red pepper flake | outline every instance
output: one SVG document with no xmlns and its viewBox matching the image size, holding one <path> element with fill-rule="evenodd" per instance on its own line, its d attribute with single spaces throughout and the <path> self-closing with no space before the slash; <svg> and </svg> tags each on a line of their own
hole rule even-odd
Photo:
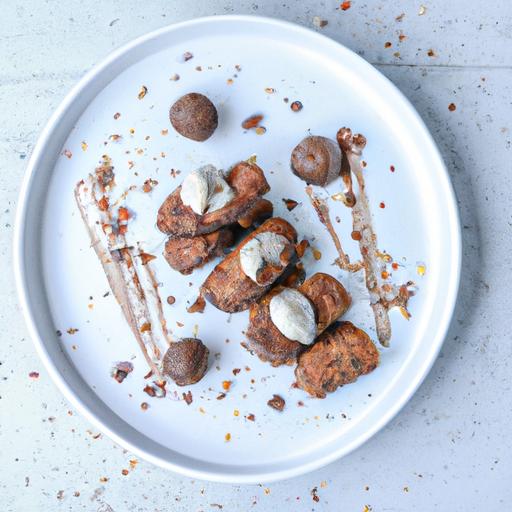
<svg viewBox="0 0 512 512">
<path fill-rule="evenodd" d="M 148 91 L 148 88 L 144 85 L 142 85 L 140 90 L 138 94 L 138 99 L 141 100 L 145 97 Z"/>
<path fill-rule="evenodd" d="M 146 322 L 141 326 L 140 331 L 142 333 L 146 332 L 151 331 L 151 324 L 148 322 Z"/>
<path fill-rule="evenodd" d="M 380 208 L 383 209 L 385 208 L 385 204 L 384 202 L 380 202 L 379 205 Z"/>
<path fill-rule="evenodd" d="M 249 422 L 250 421 L 254 422 L 255 420 L 255 415 L 251 413 L 252 414 L 247 415 L 246 418 Z"/>
<path fill-rule="evenodd" d="M 190 405 L 193 401 L 193 396 L 190 390 L 185 393 L 185 392 L 182 393 L 183 399 L 186 403 L 188 405 Z"/>
<path fill-rule="evenodd" d="M 393 270 L 398 270 L 399 266 L 398 263 L 394 262 L 393 261 L 392 265 L 391 265 Z"/>
<path fill-rule="evenodd" d="M 33 379 L 38 379 L 40 374 L 36 371 L 33 371 L 29 373 L 29 377 Z"/>
<path fill-rule="evenodd" d="M 387 41 L 384 45 L 385 48 L 390 48 L 392 45 L 392 43 L 388 41 L 388 43 Z"/>
<path fill-rule="evenodd" d="M 241 369 L 239 368 L 234 368 L 232 371 L 233 375 L 235 375 L 235 376 L 240 373 Z"/>
<path fill-rule="evenodd" d="M 288 211 L 291 211 L 297 207 L 299 203 L 296 201 L 292 199 L 288 199 L 282 198 L 282 200 L 285 204 Z"/>
<path fill-rule="evenodd" d="M 385 280 L 389 278 L 389 273 L 385 270 L 381 272 L 381 278 Z"/>
<path fill-rule="evenodd" d="M 142 402 L 140 406 L 143 411 L 145 411 L 149 408 L 149 404 L 146 402 Z"/>
<path fill-rule="evenodd" d="M 253 115 L 243 121 L 241 125 L 243 129 L 249 130 L 250 129 L 258 127 L 259 124 L 262 120 L 264 116 L 260 114 L 256 114 L 258 115 Z"/>
<path fill-rule="evenodd" d="M 291 110 L 295 112 L 298 112 L 302 110 L 303 109 L 303 105 L 300 101 L 296 100 L 290 106 Z"/>
<path fill-rule="evenodd" d="M 102 211 L 107 211 L 109 207 L 109 199 L 107 196 L 103 196 L 98 202 L 99 209 Z"/>
<path fill-rule="evenodd" d="M 186 62 L 192 59 L 193 58 L 193 54 L 192 53 L 187 51 L 187 52 L 184 53 L 182 57 L 184 62 Z"/>
<path fill-rule="evenodd" d="M 361 232 L 356 230 L 355 230 L 351 232 L 351 238 L 356 241 L 360 241 L 362 238 Z"/>
<path fill-rule="evenodd" d="M 118 228 L 118 232 L 120 235 L 124 235 L 126 234 L 128 229 L 127 225 L 120 225 Z"/>
<path fill-rule="evenodd" d="M 276 410 L 282 412 L 285 406 L 285 400 L 280 396 L 276 394 L 274 394 L 272 399 L 268 400 L 267 405 L 272 408 Z"/>
<path fill-rule="evenodd" d="M 226 380 L 222 382 L 222 386 L 224 390 L 229 391 L 229 390 L 231 386 L 232 382 L 228 380 Z"/>
<path fill-rule="evenodd" d="M 146 265 L 149 262 L 157 258 L 155 256 L 151 254 L 142 252 L 139 255 L 141 259 L 142 265 Z"/>
<path fill-rule="evenodd" d="M 451 112 L 455 111 L 456 109 L 456 105 L 454 103 L 450 103 L 448 106 L 448 110 Z"/>
<path fill-rule="evenodd" d="M 121 471 L 122 475 L 127 476 L 129 473 L 130 472 L 126 469 L 124 469 Z"/>
<path fill-rule="evenodd" d="M 390 166 L 390 171 L 394 173 L 395 171 L 395 166 L 393 165 Z"/>
<path fill-rule="evenodd" d="M 346 11 L 351 8 L 351 2 L 350 0 L 346 0 L 341 3 L 340 7 L 342 11 Z"/>
<path fill-rule="evenodd" d="M 155 397 L 156 395 L 155 389 L 150 385 L 146 385 L 143 390 L 146 393 L 151 397 Z"/>
<path fill-rule="evenodd" d="M 128 221 L 130 217 L 130 215 L 128 209 L 124 207 L 120 207 L 118 210 L 118 221 L 122 222 L 124 221 Z"/>
<path fill-rule="evenodd" d="M 113 118 L 116 120 L 120 118 L 121 117 L 121 113 L 118 112 L 114 114 Z"/>
<path fill-rule="evenodd" d="M 173 296 L 168 296 L 167 298 L 167 302 L 169 305 L 173 305 L 176 301 L 175 297 Z"/>
</svg>

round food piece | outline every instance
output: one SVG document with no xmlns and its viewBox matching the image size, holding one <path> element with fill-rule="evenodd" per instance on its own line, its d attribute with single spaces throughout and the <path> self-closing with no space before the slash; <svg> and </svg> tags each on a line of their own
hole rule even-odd
<svg viewBox="0 0 512 512">
<path fill-rule="evenodd" d="M 203 377 L 207 370 L 209 350 L 199 339 L 193 338 L 185 338 L 178 342 L 173 342 L 165 354 L 163 361 L 163 373 L 171 378 L 177 385 L 182 386 L 193 384 L 197 382 Z"/>
<path fill-rule="evenodd" d="M 204 95 L 197 93 L 190 93 L 181 97 L 171 106 L 170 113 L 170 121 L 175 130 L 183 136 L 190 139 L 201 142 L 209 138 L 214 132 L 218 124 L 218 114 L 215 105 Z"/>
<path fill-rule="evenodd" d="M 341 150 L 336 142 L 328 138 L 320 136 L 308 136 L 297 145 L 292 152 L 291 157 L 291 166 L 294 173 L 309 184 L 324 186 L 331 182 L 339 175 L 341 170 L 342 156 Z"/>
</svg>

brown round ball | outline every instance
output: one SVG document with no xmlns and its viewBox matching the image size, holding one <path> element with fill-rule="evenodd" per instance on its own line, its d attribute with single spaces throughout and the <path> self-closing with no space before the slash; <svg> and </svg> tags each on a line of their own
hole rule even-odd
<svg viewBox="0 0 512 512">
<path fill-rule="evenodd" d="M 294 173 L 299 177 L 308 183 L 315 185 L 324 186 L 335 179 L 340 174 L 342 159 L 342 154 L 338 144 L 334 141 L 328 138 L 320 136 L 308 136 L 297 145 L 292 152 L 291 157 L 291 166 Z"/>
<path fill-rule="evenodd" d="M 171 106 L 170 113 L 170 120 L 172 125 L 178 133 L 185 137 L 193 140 L 202 142 L 209 138 L 214 132 L 218 124 L 218 114 L 215 105 L 204 95 L 197 93 L 190 93 L 181 97 Z"/>
<path fill-rule="evenodd" d="M 163 361 L 163 373 L 171 378 L 177 385 L 182 386 L 193 384 L 197 382 L 203 377 L 207 370 L 209 350 L 199 339 L 193 338 L 185 338 L 178 342 L 173 342 L 165 354 Z"/>
</svg>

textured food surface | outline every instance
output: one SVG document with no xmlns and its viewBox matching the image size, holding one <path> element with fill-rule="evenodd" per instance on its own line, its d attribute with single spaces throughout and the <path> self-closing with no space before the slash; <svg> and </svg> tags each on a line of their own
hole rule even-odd
<svg viewBox="0 0 512 512">
<path fill-rule="evenodd" d="M 236 312 L 248 309 L 250 305 L 262 297 L 276 279 L 282 275 L 286 267 L 271 268 L 271 277 L 268 284 L 262 285 L 257 284 L 243 272 L 240 262 L 240 252 L 241 248 L 260 233 L 268 231 L 284 236 L 291 244 L 297 243 L 297 232 L 291 224 L 280 218 L 271 218 L 266 221 L 243 240 L 234 251 L 229 254 L 214 268 L 201 287 L 201 291 L 205 298 L 219 309 L 226 312 Z"/>
<path fill-rule="evenodd" d="M 328 393 L 332 393 L 339 387 L 353 382 L 360 376 L 371 372 L 377 367 L 379 360 L 379 352 L 370 338 L 364 331 L 356 327 L 350 322 L 337 322 L 325 331 L 313 345 L 308 348 L 299 356 L 298 365 L 295 371 L 297 385 L 313 396 L 324 399 Z"/>
</svg>

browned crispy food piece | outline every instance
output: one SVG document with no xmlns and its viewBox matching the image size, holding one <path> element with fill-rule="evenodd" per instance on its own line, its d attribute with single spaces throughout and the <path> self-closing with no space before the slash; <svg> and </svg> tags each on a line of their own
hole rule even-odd
<svg viewBox="0 0 512 512">
<path fill-rule="evenodd" d="M 272 218 L 266 221 L 243 240 L 233 252 L 226 256 L 224 260 L 217 265 L 202 285 L 201 292 L 206 299 L 219 309 L 226 312 L 237 312 L 248 309 L 250 305 L 261 298 L 278 278 L 284 274 L 287 266 L 274 267 L 269 265 L 261 272 L 261 284 L 257 284 L 243 272 L 240 262 L 240 249 L 258 234 L 269 231 L 284 236 L 291 244 L 285 249 L 286 254 L 282 254 L 282 260 L 291 262 L 295 256 L 295 250 L 294 245 L 297 241 L 297 233 L 293 226 L 283 219 L 279 218 Z"/>
<path fill-rule="evenodd" d="M 292 152 L 291 157 L 291 166 L 292 170 L 296 175 L 309 184 L 324 186 L 334 180 L 340 173 L 342 161 L 342 154 L 338 144 L 334 141 L 328 138 L 320 136 L 308 136 L 297 145 Z"/>
<path fill-rule="evenodd" d="M 225 250 L 233 245 L 235 238 L 235 227 L 225 227 L 213 232 L 190 238 L 189 237 L 169 238 L 165 245 L 164 256 L 171 267 L 184 275 L 188 275 L 196 268 L 200 268 L 209 261 L 219 256 L 223 256 Z M 255 202 L 253 206 L 246 214 L 244 218 L 239 219 L 238 224 L 243 228 L 248 228 L 255 223 L 260 222 L 272 216 L 273 206 L 271 202 L 265 199 L 261 198 Z"/>
<path fill-rule="evenodd" d="M 234 223 L 248 214 L 261 196 L 269 191 L 270 187 L 261 168 L 254 164 L 246 162 L 240 162 L 233 167 L 225 180 L 234 191 L 235 197 L 223 207 L 217 210 L 199 215 L 194 212 L 191 207 L 183 204 L 180 194 L 181 186 L 174 190 L 166 199 L 159 209 L 157 217 L 157 226 L 159 230 L 173 237 L 191 237 L 215 231 L 223 227 Z"/>
<path fill-rule="evenodd" d="M 370 373 L 379 365 L 379 353 L 369 336 L 362 330 L 356 327 L 350 322 L 336 322 L 320 336 L 316 342 L 305 350 L 299 357 L 295 374 L 298 386 L 313 396 L 319 398 L 325 398 L 327 393 L 333 392 L 339 387 L 354 382 L 359 376 Z"/>
<path fill-rule="evenodd" d="M 193 338 L 184 338 L 180 342 L 172 342 L 163 359 L 163 374 L 169 376 L 177 385 L 182 386 L 193 384 L 197 382 L 203 377 L 207 370 L 209 350 L 199 339 Z"/>
<path fill-rule="evenodd" d="M 181 97 L 172 105 L 169 115 L 171 123 L 175 130 L 183 136 L 192 140 L 200 142 L 204 141 L 212 135 L 217 127 L 218 123 L 218 114 L 215 106 L 210 99 L 203 95 L 198 93 L 190 93 Z"/>
<path fill-rule="evenodd" d="M 234 239 L 232 230 L 229 228 L 223 228 L 214 232 L 190 238 L 183 237 L 177 238 L 169 238 L 165 245 L 164 254 L 165 259 L 173 269 L 185 275 L 191 273 L 195 268 L 199 268 L 215 257 L 224 255 L 224 250 L 232 245 Z"/>
<path fill-rule="evenodd" d="M 299 354 L 308 347 L 295 340 L 291 340 L 282 334 L 271 319 L 269 306 L 272 298 L 285 288 L 282 286 L 278 286 L 273 289 L 259 302 L 251 305 L 247 335 L 249 341 L 248 348 L 254 352 L 262 361 L 270 362 L 273 366 L 279 366 L 285 364 L 290 365 L 295 363 Z M 340 282 L 328 274 L 316 273 L 296 289 L 307 297 L 311 302 L 314 308 L 318 334 L 324 330 L 333 322 L 342 316 L 351 304 L 351 297 Z"/>
</svg>

